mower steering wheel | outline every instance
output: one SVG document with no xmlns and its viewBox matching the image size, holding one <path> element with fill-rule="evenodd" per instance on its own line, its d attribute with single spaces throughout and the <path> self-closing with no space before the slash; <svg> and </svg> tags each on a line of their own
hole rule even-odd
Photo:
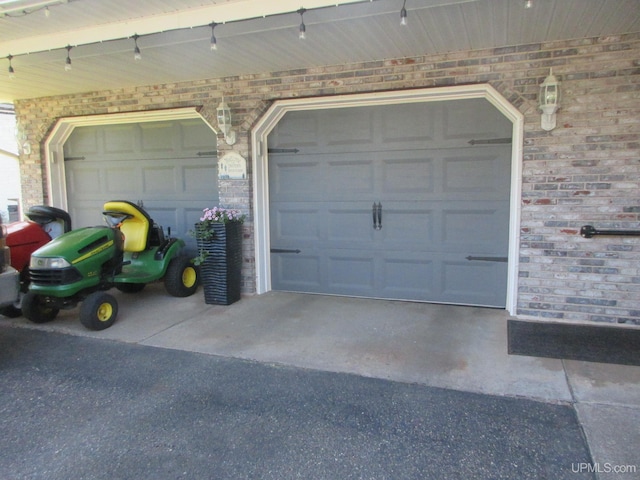
<svg viewBox="0 0 640 480">
<path fill-rule="evenodd" d="M 113 227 L 118 227 L 126 220 L 133 217 L 133 215 L 117 211 L 102 211 L 105 218 L 109 223 Z"/>
</svg>

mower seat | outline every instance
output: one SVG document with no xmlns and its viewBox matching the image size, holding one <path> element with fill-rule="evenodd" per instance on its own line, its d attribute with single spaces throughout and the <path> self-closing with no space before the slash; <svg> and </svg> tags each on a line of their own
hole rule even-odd
<svg viewBox="0 0 640 480">
<path fill-rule="evenodd" d="M 112 215 L 117 212 L 127 216 L 121 223 L 120 229 L 124 236 L 124 241 L 123 250 L 126 252 L 140 252 L 146 250 L 148 245 L 149 231 L 150 227 L 153 223 L 147 212 L 133 203 L 128 201 L 111 201 L 104 204 L 104 211 Z"/>
</svg>

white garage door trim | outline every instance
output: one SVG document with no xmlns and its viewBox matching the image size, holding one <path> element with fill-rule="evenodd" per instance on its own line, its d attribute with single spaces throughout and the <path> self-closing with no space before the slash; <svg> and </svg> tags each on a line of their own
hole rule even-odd
<svg viewBox="0 0 640 480">
<path fill-rule="evenodd" d="M 271 290 L 270 240 L 269 229 L 269 189 L 267 136 L 287 112 L 293 111 L 378 105 L 480 98 L 484 98 L 492 104 L 513 124 L 512 137 L 512 163 L 510 209 L 508 277 L 506 308 L 510 314 L 514 314 L 517 301 L 517 272 L 520 213 L 519 204 L 521 193 L 521 184 L 522 170 L 521 166 L 524 116 L 498 92 L 488 84 L 463 86 L 409 90 L 299 99 L 278 100 L 273 104 L 252 130 L 252 166 L 253 178 L 255 247 L 256 257 L 256 290 L 259 295 Z"/>
<path fill-rule="evenodd" d="M 211 125 L 206 120 L 199 112 L 199 107 L 186 107 L 188 108 L 169 109 L 96 115 L 72 117 L 68 117 L 59 119 L 44 143 L 44 148 L 48 193 L 47 197 L 50 204 L 63 209 L 68 209 L 64 164 L 64 157 L 63 148 L 66 141 L 76 127 L 87 126 L 107 125 L 188 119 L 199 118 L 217 135 L 217 130 Z"/>
</svg>

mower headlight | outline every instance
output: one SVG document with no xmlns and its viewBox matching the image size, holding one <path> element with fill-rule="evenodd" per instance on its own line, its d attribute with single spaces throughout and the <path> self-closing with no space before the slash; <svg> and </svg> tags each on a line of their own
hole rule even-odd
<svg viewBox="0 0 640 480">
<path fill-rule="evenodd" d="M 61 257 L 39 257 L 31 256 L 30 267 L 32 269 L 61 269 L 66 268 L 71 266 L 69 262 L 65 259 Z"/>
</svg>

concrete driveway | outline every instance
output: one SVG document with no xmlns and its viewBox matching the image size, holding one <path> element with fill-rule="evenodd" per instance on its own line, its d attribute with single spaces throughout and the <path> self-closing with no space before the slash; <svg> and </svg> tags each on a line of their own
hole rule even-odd
<svg viewBox="0 0 640 480">
<path fill-rule="evenodd" d="M 595 466 L 633 465 L 640 473 L 640 431 L 640 367 L 624 366 L 507 355 L 507 314 L 502 310 L 274 292 L 259 296 L 249 296 L 230 306 L 211 306 L 204 303 L 201 290 L 191 298 L 179 299 L 166 296 L 161 285 L 150 285 L 141 293 L 130 295 L 115 292 L 120 304 L 119 320 L 109 329 L 101 332 L 89 332 L 77 321 L 77 310 L 63 311 L 53 323 L 35 326 L 22 318 L 0 320 L 0 325 L 27 328 L 253 361 L 330 372 L 337 372 L 398 382 L 513 398 L 526 398 L 550 404 L 568 405 L 574 408 L 586 436 Z M 633 476 L 613 476 L 608 472 L 599 472 L 599 478 L 638 478 Z"/>
</svg>

